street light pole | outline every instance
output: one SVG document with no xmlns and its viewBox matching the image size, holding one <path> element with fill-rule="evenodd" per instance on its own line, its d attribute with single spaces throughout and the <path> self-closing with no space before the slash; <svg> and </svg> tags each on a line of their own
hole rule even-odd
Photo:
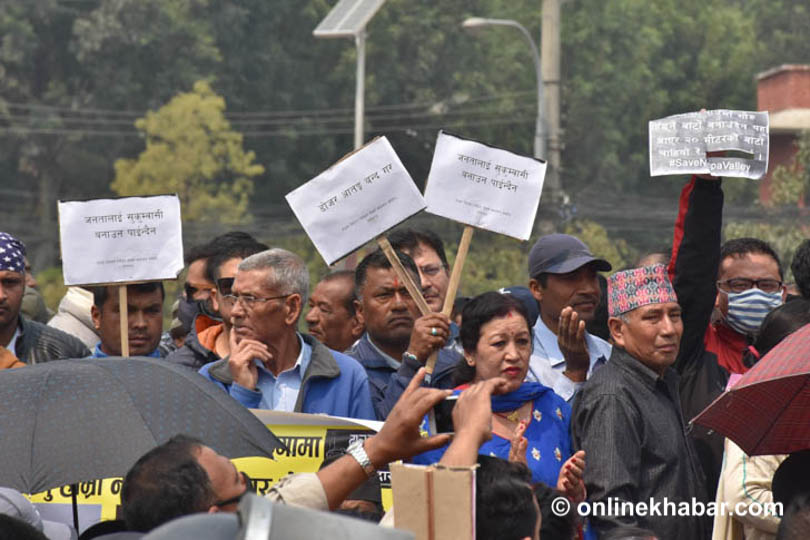
<svg viewBox="0 0 810 540">
<path fill-rule="evenodd" d="M 544 89 L 542 77 L 542 69 L 541 58 L 536 44 L 527 29 L 522 25 L 516 21 L 509 19 L 494 19 L 475 17 L 466 19 L 461 26 L 466 29 L 473 29 L 488 26 L 505 26 L 518 29 L 525 38 L 530 47 L 534 62 L 537 82 L 537 115 L 535 128 L 534 147 L 534 157 L 540 159 L 546 159 L 546 142 L 544 114 L 545 110 Z"/>
<path fill-rule="evenodd" d="M 358 149 L 363 146 L 364 136 L 364 105 L 365 59 L 365 51 L 366 33 L 364 28 L 355 35 L 356 42 L 357 60 L 355 107 L 354 140 L 354 148 Z"/>
<path fill-rule="evenodd" d="M 562 188 L 560 174 L 561 155 L 562 145 L 560 134 L 560 29 L 560 8 L 561 0 L 543 0 L 542 7 L 542 21 L 541 38 L 543 79 L 546 102 L 546 108 L 544 112 L 548 129 L 548 159 L 549 165 L 546 177 L 552 192 L 562 196 Z"/>
</svg>

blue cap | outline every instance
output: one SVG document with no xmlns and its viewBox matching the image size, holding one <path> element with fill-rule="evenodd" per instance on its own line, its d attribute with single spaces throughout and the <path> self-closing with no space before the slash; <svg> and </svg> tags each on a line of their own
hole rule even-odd
<svg viewBox="0 0 810 540">
<path fill-rule="evenodd" d="M 529 277 L 534 278 L 543 273 L 562 274 L 571 272 L 589 263 L 594 263 L 596 271 L 609 271 L 613 268 L 608 261 L 594 257 L 585 244 L 580 240 L 570 235 L 556 233 L 541 237 L 530 250 L 528 262 Z"/>
<path fill-rule="evenodd" d="M 503 294 L 510 294 L 520 301 L 526 310 L 529 317 L 528 321 L 530 328 L 534 326 L 536 321 L 540 314 L 538 302 L 531 293 L 530 289 L 524 286 L 513 286 L 511 287 L 502 288 L 497 291 Z"/>
</svg>

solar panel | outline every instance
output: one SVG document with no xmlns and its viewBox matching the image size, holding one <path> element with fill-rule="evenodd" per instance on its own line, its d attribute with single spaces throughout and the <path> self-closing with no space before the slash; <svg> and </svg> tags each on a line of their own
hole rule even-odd
<svg viewBox="0 0 810 540">
<path fill-rule="evenodd" d="M 313 32 L 314 36 L 323 38 L 342 37 L 353 37 L 363 30 L 370 20 L 386 0 L 340 0 L 324 19 L 320 23 Z"/>
</svg>

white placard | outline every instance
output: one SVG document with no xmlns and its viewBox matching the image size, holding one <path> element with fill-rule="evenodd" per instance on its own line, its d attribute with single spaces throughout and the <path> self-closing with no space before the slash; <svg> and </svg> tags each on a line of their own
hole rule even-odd
<svg viewBox="0 0 810 540">
<path fill-rule="evenodd" d="M 180 204 L 177 195 L 132 197 L 83 201 L 60 201 L 58 205 L 64 284 L 69 285 L 84 285 L 149 281 L 169 279 L 175 279 L 183 268 L 183 255 Z"/>
<path fill-rule="evenodd" d="M 330 265 L 425 208 L 426 203 L 386 137 L 379 137 L 340 161 L 313 179 L 286 195 L 286 200 L 324 260 Z"/>
<path fill-rule="evenodd" d="M 473 226 L 517 238 L 524 241 L 529 239 L 539 204 L 547 164 L 541 160 L 522 156 L 470 140 L 460 138 L 440 131 L 437 141 L 425 192 L 428 212 Z"/>
<path fill-rule="evenodd" d="M 756 112 L 721 109 L 680 114 L 649 122 L 649 153 L 651 176 L 694 174 L 710 174 L 714 176 L 737 177 L 760 179 L 767 173 L 769 149 L 769 119 L 767 111 Z M 707 152 L 728 151 L 743 152 L 751 157 L 707 157 Z"/>
</svg>

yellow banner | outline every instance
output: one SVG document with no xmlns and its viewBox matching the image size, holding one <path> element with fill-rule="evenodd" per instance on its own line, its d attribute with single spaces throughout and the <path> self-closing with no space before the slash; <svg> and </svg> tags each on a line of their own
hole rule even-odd
<svg viewBox="0 0 810 540">
<path fill-rule="evenodd" d="M 277 481 L 289 474 L 308 472 L 317 472 L 325 458 L 344 453 L 347 446 L 356 440 L 372 436 L 376 430 L 350 421 L 318 415 L 309 415 L 294 413 L 277 413 L 263 411 L 258 415 L 287 448 L 274 450 L 273 460 L 263 457 L 245 457 L 232 460 L 236 467 L 251 477 L 253 490 L 259 494 L 266 494 Z M 100 521 L 118 519 L 120 511 L 120 496 L 123 478 L 108 478 L 78 484 L 77 501 L 81 531 Z M 64 486 L 28 496 L 31 501 L 37 506 L 44 519 L 73 524 L 72 503 L 72 486 Z M 387 510 L 392 504 L 390 473 L 387 469 L 378 472 L 382 488 L 383 507 Z"/>
</svg>

